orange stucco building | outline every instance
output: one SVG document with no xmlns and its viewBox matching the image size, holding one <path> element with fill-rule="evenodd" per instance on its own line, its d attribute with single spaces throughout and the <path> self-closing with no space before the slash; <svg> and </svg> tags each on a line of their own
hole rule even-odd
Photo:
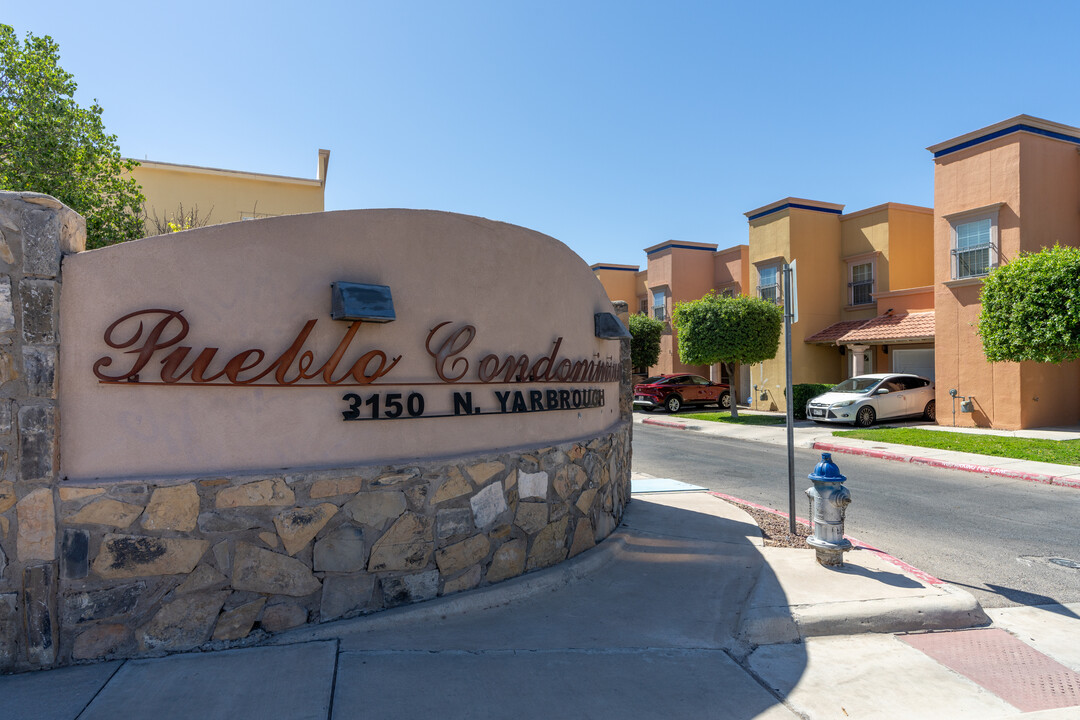
<svg viewBox="0 0 1080 720">
<path fill-rule="evenodd" d="M 1035 252 L 1055 244 L 1080 246 L 1080 129 L 1022 115 L 929 147 L 934 157 L 934 250 L 937 357 L 937 397 L 940 424 L 952 424 L 950 389 L 973 401 L 971 414 L 956 412 L 956 424 L 1012 429 L 1080 423 L 1080 363 L 987 363 L 974 327 L 980 314 L 982 279 L 989 270 L 1026 252 Z"/>
<path fill-rule="evenodd" d="M 1022 115 L 929 147 L 934 157 L 934 208 L 888 203 L 845 214 L 843 205 L 789 197 L 747 212 L 749 244 L 718 251 L 715 245 L 672 241 L 647 248 L 648 268 L 623 266 L 632 279 L 622 291 L 596 266 L 592 267 L 610 293 L 623 292 L 631 307 L 669 320 L 674 302 L 699 298 L 709 291 L 740 293 L 781 301 L 781 270 L 784 264 L 796 263 L 799 318 L 792 328 L 793 381 L 797 383 L 835 382 L 853 375 L 874 372 L 911 372 L 935 379 L 938 423 L 1011 429 L 1080 423 L 1080 363 L 988 363 L 975 329 L 981 308 L 982 281 L 989 271 L 1024 252 L 1036 252 L 1055 244 L 1080 246 L 1080 129 Z M 739 397 L 758 409 L 785 410 L 783 337 L 776 357 L 743 371 Z M 715 369 L 681 365 L 671 330 L 663 340 L 659 364 L 649 372 L 692 372 L 717 377 Z M 964 413 L 950 392 L 972 401 L 972 412 Z"/>
</svg>

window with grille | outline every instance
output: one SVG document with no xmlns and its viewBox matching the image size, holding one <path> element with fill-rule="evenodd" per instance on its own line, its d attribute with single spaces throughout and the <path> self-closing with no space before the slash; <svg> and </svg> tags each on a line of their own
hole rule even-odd
<svg viewBox="0 0 1080 720">
<path fill-rule="evenodd" d="M 758 290 L 760 298 L 776 303 L 779 303 L 781 299 L 778 282 L 779 277 L 778 266 L 767 267 L 759 268 L 759 285 Z"/>
<path fill-rule="evenodd" d="M 653 315 L 655 319 L 663 321 L 667 319 L 666 314 L 666 294 L 664 290 L 653 290 Z"/>
<path fill-rule="evenodd" d="M 986 275 L 991 267 L 992 240 L 994 225 L 992 218 L 987 217 L 976 220 L 957 224 L 955 228 L 955 245 L 953 249 L 954 263 L 954 278 L 958 279 Z"/>
<path fill-rule="evenodd" d="M 873 302 L 874 277 L 873 279 L 874 262 L 868 262 L 851 265 L 849 286 L 850 290 L 849 301 L 851 305 L 858 305 L 869 304 Z"/>
</svg>

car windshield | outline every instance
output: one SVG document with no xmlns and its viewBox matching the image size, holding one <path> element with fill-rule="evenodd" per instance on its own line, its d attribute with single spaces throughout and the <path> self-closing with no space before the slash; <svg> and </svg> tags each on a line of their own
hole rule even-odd
<svg viewBox="0 0 1080 720">
<path fill-rule="evenodd" d="M 880 382 L 881 378 L 854 377 L 844 381 L 832 388 L 831 392 L 856 393 L 865 393 Z"/>
<path fill-rule="evenodd" d="M 643 384 L 664 384 L 668 382 L 670 378 L 662 376 L 654 376 L 646 379 Z"/>
</svg>

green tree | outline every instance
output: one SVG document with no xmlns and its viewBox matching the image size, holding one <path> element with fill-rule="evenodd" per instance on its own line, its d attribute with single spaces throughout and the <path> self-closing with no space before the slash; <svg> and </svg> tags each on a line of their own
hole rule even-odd
<svg viewBox="0 0 1080 720">
<path fill-rule="evenodd" d="M 765 300 L 745 296 L 733 297 L 719 297 L 712 292 L 698 300 L 677 303 L 673 315 L 673 323 L 677 331 L 679 355 L 683 363 L 694 365 L 725 364 L 732 381 L 732 416 L 737 417 L 738 370 L 740 365 L 757 363 L 774 357 L 777 351 L 783 320 L 783 311 L 778 305 Z"/>
<path fill-rule="evenodd" d="M 31 191 L 52 195 L 87 218 L 87 247 L 98 247 L 144 236 L 141 209 L 144 197 L 138 184 L 129 174 L 138 163 L 121 157 L 114 135 L 106 134 L 102 120 L 102 108 L 96 101 L 88 108 L 81 108 L 74 98 L 77 86 L 72 76 L 59 66 L 59 45 L 47 36 L 37 37 L 29 32 L 21 45 L 13 28 L 0 23 L 0 190 Z"/>
<path fill-rule="evenodd" d="M 659 358 L 661 341 L 661 337 L 665 328 L 665 323 L 643 314 L 637 314 L 629 316 L 629 331 L 632 335 L 631 344 L 631 354 L 632 366 L 635 372 L 647 373 L 649 367 L 654 366 Z"/>
<path fill-rule="evenodd" d="M 989 361 L 1034 361 L 1048 364 L 1080 360 L 1080 248 L 1056 246 L 1038 252 L 1022 254 L 1016 259 L 991 271 L 984 281 L 982 291 L 982 307 L 978 325 L 978 333 L 982 339 L 984 353 Z"/>
</svg>

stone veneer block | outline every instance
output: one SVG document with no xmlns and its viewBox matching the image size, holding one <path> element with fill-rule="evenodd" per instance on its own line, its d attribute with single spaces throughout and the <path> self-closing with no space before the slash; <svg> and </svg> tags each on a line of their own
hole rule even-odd
<svg viewBox="0 0 1080 720">
<path fill-rule="evenodd" d="M 157 488 L 153 492 L 141 522 L 143 528 L 147 530 L 172 530 L 180 532 L 190 532 L 196 528 L 199 514 L 200 504 L 198 492 L 193 482 L 178 486 Z"/>
<path fill-rule="evenodd" d="M 66 502 L 79 500 L 104 494 L 106 489 L 100 487 L 94 488 L 63 486 L 59 488 L 59 497 L 62 502 Z"/>
<path fill-rule="evenodd" d="M 207 564 L 199 564 L 193 572 L 188 576 L 186 580 L 177 587 L 175 591 L 176 595 L 204 590 L 221 586 L 228 582 L 228 578 L 216 569 Z"/>
<path fill-rule="evenodd" d="M 19 432 L 19 478 L 25 482 L 53 480 L 56 436 L 55 408 L 44 406 L 30 405 L 21 407 L 18 412 Z"/>
<path fill-rule="evenodd" d="M 434 549 L 432 519 L 412 513 L 404 513 L 373 546 L 368 566 L 368 572 L 399 571 L 414 571 L 424 568 L 430 560 Z"/>
<path fill-rule="evenodd" d="M 326 536 L 315 543 L 313 550 L 313 567 L 316 572 L 337 572 L 348 573 L 363 572 L 367 561 L 362 529 L 350 524 L 344 524 L 330 532 Z"/>
<path fill-rule="evenodd" d="M 537 533 L 548 524 L 549 514 L 549 509 L 547 503 L 531 502 L 519 502 L 515 517 L 514 524 L 531 536 Z"/>
<path fill-rule="evenodd" d="M 262 629 L 272 633 L 281 632 L 306 623 L 308 618 L 308 611 L 303 607 L 294 603 L 279 603 L 265 607 L 259 622 Z"/>
<path fill-rule="evenodd" d="M 148 623 L 136 631 L 136 639 L 139 650 L 144 652 L 156 650 L 179 651 L 195 648 L 209 640 L 219 613 L 228 595 L 228 590 L 213 593 L 186 595 L 163 606 Z"/>
<path fill-rule="evenodd" d="M 426 572 L 394 578 L 389 578 L 382 580 L 384 601 L 388 607 L 409 603 L 421 602 L 436 597 L 438 592 L 439 571 L 435 570 Z"/>
<path fill-rule="evenodd" d="M 0 513 L 6 512 L 9 509 L 16 503 L 16 495 L 14 485 L 11 481 L 0 481 Z"/>
<path fill-rule="evenodd" d="M 104 659 L 112 655 L 123 654 L 127 647 L 134 644 L 132 631 L 126 626 L 121 624 L 106 624 L 92 627 L 76 637 L 72 652 L 73 659 L 80 660 Z"/>
<path fill-rule="evenodd" d="M 58 624 L 52 610 L 55 606 L 56 582 L 54 566 L 50 564 L 32 566 L 25 568 L 23 575 L 23 623 L 25 630 L 26 646 L 25 650 L 27 658 L 32 665 L 42 667 L 50 665 L 54 662 L 56 655 Z"/>
<path fill-rule="evenodd" d="M 314 507 L 297 508 L 281 513 L 274 518 L 274 524 L 283 543 L 286 553 L 291 556 L 303 549 L 338 511 L 337 506 L 331 503 L 323 503 Z"/>
<path fill-rule="evenodd" d="M 310 499 L 317 499 L 357 493 L 362 489 L 363 480 L 360 476 L 343 478 L 327 479 L 313 481 L 309 494 Z"/>
<path fill-rule="evenodd" d="M 212 638 L 214 640 L 239 640 L 249 635 L 258 616 L 267 602 L 267 598 L 263 597 L 222 613 L 218 619 Z"/>
<path fill-rule="evenodd" d="M 381 529 L 386 523 L 399 517 L 405 512 L 407 505 L 404 493 L 396 490 L 386 492 L 369 492 L 361 493 L 347 503 L 342 508 L 351 519 L 358 523 Z"/>
<path fill-rule="evenodd" d="M 43 561 L 51 561 L 55 559 L 55 542 L 56 524 L 52 491 L 43 487 L 31 492 L 18 501 L 16 507 L 18 527 L 17 544 L 17 554 L 20 562 Z"/>
<path fill-rule="evenodd" d="M 296 559 L 243 542 L 237 542 L 232 577 L 232 586 L 237 590 L 246 590 L 260 593 L 286 595 L 300 598 L 309 595 L 321 589 L 321 584 L 308 567 Z"/>
<path fill-rule="evenodd" d="M 445 576 L 451 576 L 470 566 L 478 563 L 486 557 L 490 549 L 490 542 L 486 536 L 478 535 L 442 549 L 436 552 L 436 563 L 441 573 Z"/>
<path fill-rule="evenodd" d="M 569 557 L 573 557 L 595 546 L 594 531 L 592 523 L 586 518 L 579 521 L 577 525 L 569 553 Z"/>
<path fill-rule="evenodd" d="M 448 595 L 477 587 L 480 583 L 483 577 L 481 565 L 475 565 L 462 575 L 457 578 L 445 582 L 442 594 Z"/>
<path fill-rule="evenodd" d="M 22 336 L 25 343 L 31 345 L 49 345 L 57 343 L 56 336 L 55 305 L 57 282 L 50 280 L 25 279 L 20 282 L 19 287 L 22 300 Z"/>
<path fill-rule="evenodd" d="M 575 465 L 562 467 L 556 474 L 553 484 L 555 490 L 561 498 L 566 499 L 570 497 L 582 488 L 587 481 L 588 477 L 584 469 Z"/>
<path fill-rule="evenodd" d="M 473 465 L 467 468 L 468 473 L 477 486 L 483 486 L 496 475 L 504 470 L 506 466 L 500 462 L 485 462 Z"/>
<path fill-rule="evenodd" d="M 89 571 L 88 551 L 89 545 L 89 531 L 65 528 L 63 532 L 61 547 L 61 559 L 60 571 L 62 579 L 81 579 L 86 577 Z"/>
<path fill-rule="evenodd" d="M 447 478 L 438 488 L 435 494 L 433 502 L 437 505 L 452 499 L 466 495 L 472 492 L 473 488 L 464 477 L 458 468 L 454 467 L 447 473 Z"/>
<path fill-rule="evenodd" d="M 522 539 L 516 539 L 505 543 L 496 550 L 486 576 L 487 582 L 492 583 L 518 576 L 524 572 L 526 564 L 526 541 Z"/>
<path fill-rule="evenodd" d="M 8 435 L 12 430 L 12 402 L 5 399 L 0 399 L 0 435 Z"/>
<path fill-rule="evenodd" d="M 21 634 L 17 603 L 18 597 L 17 593 L 0 594 L 0 672 L 14 667 L 18 658 L 18 647 L 16 638 Z"/>
<path fill-rule="evenodd" d="M 261 480 L 233 487 L 227 487 L 218 492 L 215 502 L 218 509 L 242 507 L 277 506 L 286 506 L 295 504 L 295 495 L 282 478 L 275 478 Z"/>
<path fill-rule="evenodd" d="M 371 575 L 329 576 L 324 580 L 320 609 L 320 620 L 324 622 L 355 614 L 371 607 L 373 597 L 375 578 Z"/>
<path fill-rule="evenodd" d="M 62 624 L 71 625 L 123 616 L 131 612 L 146 589 L 146 583 L 141 582 L 108 588 L 74 593 L 64 596 L 61 603 Z"/>
<path fill-rule="evenodd" d="M 105 498 L 95 501 L 85 506 L 75 514 L 66 518 L 64 522 L 74 525 L 98 525 L 121 529 L 127 528 L 144 511 L 141 506 Z"/>
<path fill-rule="evenodd" d="M 594 488 L 590 488 L 583 491 L 579 497 L 576 506 L 581 513 L 587 515 L 591 509 L 598 490 Z"/>
<path fill-rule="evenodd" d="M 529 555 L 526 567 L 530 570 L 546 567 L 558 563 L 567 557 L 566 536 L 569 518 L 565 517 L 559 521 L 548 525 L 536 537 Z"/>
<path fill-rule="evenodd" d="M 101 545 L 101 549 L 92 566 L 93 571 L 99 576 L 108 579 L 191 573 L 209 546 L 209 540 L 186 538 L 164 538 L 106 534 Z"/>
<path fill-rule="evenodd" d="M 508 509 L 501 483 L 495 483 L 486 487 L 471 498 L 470 503 L 473 512 L 476 528 L 486 529 L 492 526 L 501 514 Z"/>
<path fill-rule="evenodd" d="M 23 375 L 29 395 L 35 398 L 56 399 L 55 382 L 57 355 L 55 348 L 49 347 L 24 347 L 22 352 L 23 370 Z"/>
<path fill-rule="evenodd" d="M 0 277 L 0 333 L 12 332 L 15 328 L 15 317 L 12 298 L 12 289 L 10 277 L 6 276 Z M 5 242 L 4 248 L 7 247 Z"/>
<path fill-rule="evenodd" d="M 406 472 L 400 472 L 384 474 L 372 481 L 372 487 L 387 487 L 396 485 L 407 482 L 417 477 L 419 474 L 418 470 L 413 469 Z"/>
<path fill-rule="evenodd" d="M 474 532 L 473 514 L 471 508 L 453 508 L 455 509 L 439 510 L 436 514 L 436 536 L 440 543 L 452 539 L 459 539 Z"/>
<path fill-rule="evenodd" d="M 548 473 L 544 471 L 533 473 L 519 473 L 518 483 L 519 491 L 519 496 L 522 500 L 529 499 L 535 499 L 546 500 L 548 487 Z"/>
</svg>

